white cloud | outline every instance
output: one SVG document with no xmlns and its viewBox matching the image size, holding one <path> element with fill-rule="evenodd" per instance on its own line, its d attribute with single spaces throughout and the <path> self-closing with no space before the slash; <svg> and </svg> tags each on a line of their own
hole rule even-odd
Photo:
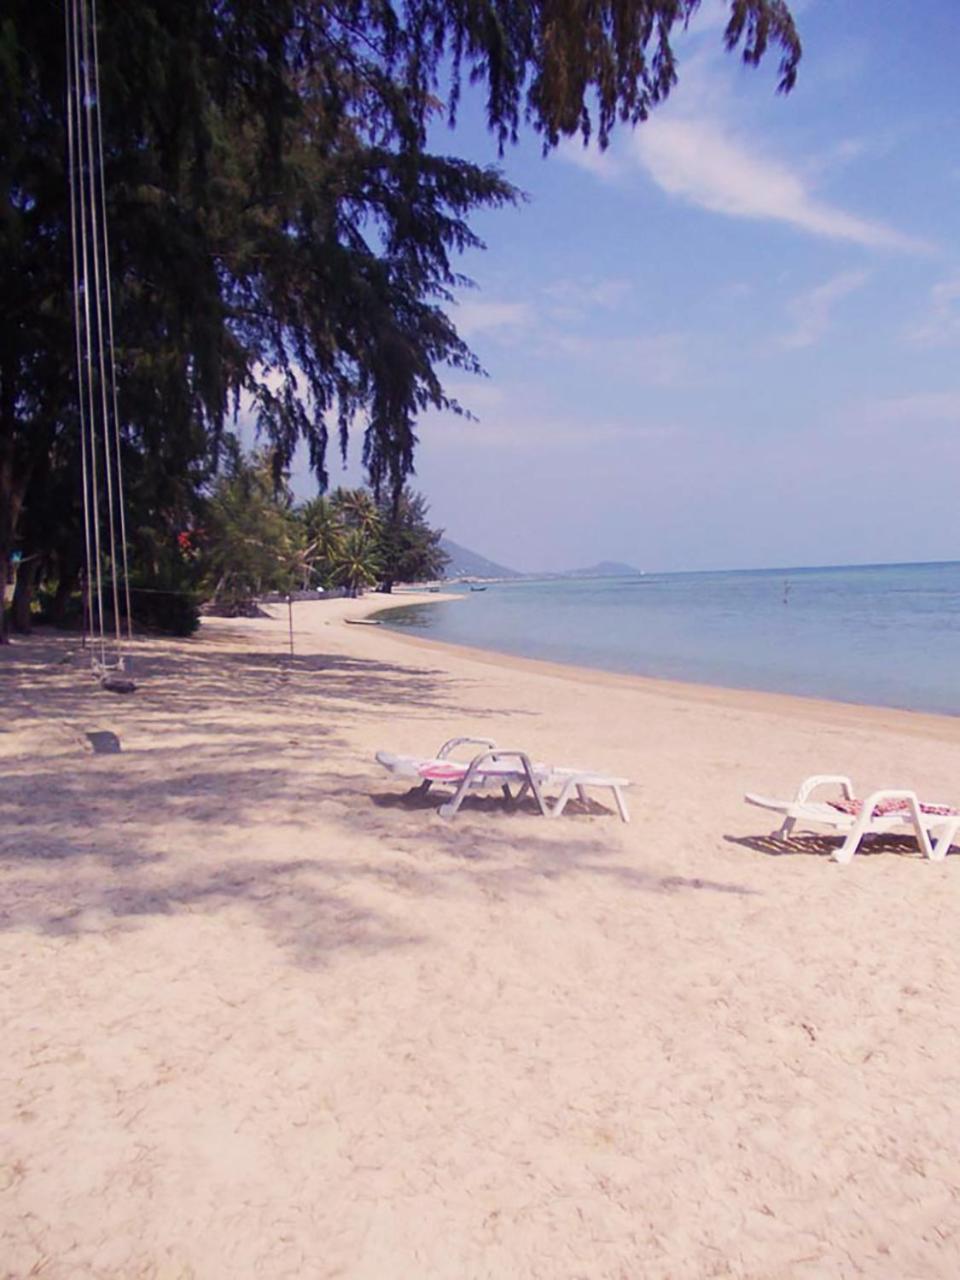
<svg viewBox="0 0 960 1280">
<path fill-rule="evenodd" d="M 557 281 L 545 288 L 544 292 L 548 297 L 561 303 L 579 309 L 616 307 L 629 293 L 631 287 L 629 282 L 621 278 L 587 278 L 585 279 L 566 279 Z"/>
<path fill-rule="evenodd" d="M 791 350 L 812 345 L 820 339 L 830 326 L 834 306 L 840 301 L 864 286 L 869 278 L 869 273 L 865 271 L 847 271 L 837 275 L 822 284 L 801 293 L 788 305 L 795 327 L 780 338 L 779 344 Z"/>
<path fill-rule="evenodd" d="M 706 120 L 691 119 L 652 119 L 633 133 L 633 148 L 637 160 L 662 190 L 694 205 L 732 217 L 780 221 L 813 235 L 852 242 L 865 247 L 920 252 L 930 247 L 888 226 L 860 218 L 816 198 L 808 189 L 802 177 L 782 163 L 751 152 L 720 127 Z"/>
<path fill-rule="evenodd" d="M 687 433 L 685 429 L 674 424 L 563 419 L 556 416 L 525 412 L 518 416 L 514 411 L 490 417 L 483 425 L 436 414 L 426 415 L 421 425 L 421 437 L 432 452 L 448 449 L 466 458 L 465 448 L 495 449 L 505 453 L 542 455 L 544 451 L 581 453 L 600 445 L 627 445 L 631 442 L 654 442 L 674 439 Z"/>
<path fill-rule="evenodd" d="M 602 181 L 611 182 L 621 178 L 627 169 L 618 153 L 611 148 L 601 151 L 594 141 L 585 146 L 578 138 L 561 141 L 558 147 L 557 155 Z"/>
<path fill-rule="evenodd" d="M 960 423 L 960 390 L 941 392 L 924 392 L 889 398 L 874 403 L 874 411 L 879 419 L 889 423 Z"/>
<path fill-rule="evenodd" d="M 931 288 L 928 314 L 906 335 L 910 340 L 924 346 L 948 346 L 960 341 L 960 275 L 940 282 Z"/>
<path fill-rule="evenodd" d="M 449 396 L 456 400 L 464 407 L 478 416 L 500 408 L 504 401 L 504 393 L 501 387 L 482 377 L 477 377 L 467 381 L 450 380 L 444 382 L 444 389 Z"/>
<path fill-rule="evenodd" d="M 587 277 L 579 279 L 561 279 L 542 289 L 545 319 L 560 324 L 577 324 L 588 320 L 599 311 L 616 311 L 622 308 L 629 298 L 633 287 L 630 281 L 624 278 L 605 278 Z"/>
<path fill-rule="evenodd" d="M 926 429 L 935 432 L 944 426 L 950 429 L 941 437 L 953 450 L 949 457 L 945 455 L 939 461 L 942 466 L 954 466 L 954 456 L 960 437 L 955 429 L 960 426 L 960 390 L 933 392 L 916 392 L 902 395 L 867 399 L 847 407 L 840 417 L 840 426 L 855 437 L 875 437 L 894 430 L 902 439 L 904 430 Z"/>
<path fill-rule="evenodd" d="M 459 303 L 452 317 L 459 332 L 466 338 L 483 331 L 506 330 L 531 327 L 535 318 L 531 306 L 526 303 L 489 300 L 467 299 Z"/>
<path fill-rule="evenodd" d="M 545 336 L 545 342 L 552 350 L 584 363 L 595 371 L 614 371 L 629 383 L 646 387 L 673 387 L 684 383 L 690 368 L 688 339 L 682 334 L 640 335 L 613 338 L 571 333 L 553 332 Z"/>
</svg>

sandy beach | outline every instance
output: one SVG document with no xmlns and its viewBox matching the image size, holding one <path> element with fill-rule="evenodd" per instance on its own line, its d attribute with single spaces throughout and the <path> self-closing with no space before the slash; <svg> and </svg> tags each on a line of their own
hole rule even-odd
<svg viewBox="0 0 960 1280">
<path fill-rule="evenodd" d="M 454 649 L 344 622 L 385 604 L 376 598 L 295 606 L 296 658 L 286 658 L 287 619 L 207 620 L 193 640 L 135 642 L 137 693 L 123 698 L 95 688 L 71 638 L 47 633 L 0 650 L 0 1277 L 196 1280 L 345 1277 L 351 1280 L 654 1280 L 956 1277 L 960 1272 L 960 856 L 929 864 L 907 839 L 874 840 L 845 868 L 830 860 L 831 840 L 772 841 L 773 817 L 742 803 L 745 790 L 787 795 L 811 772 L 849 772 L 862 791 L 889 784 L 960 803 L 960 720 L 620 677 Z M 458 732 L 488 736 L 539 758 L 630 777 L 631 824 L 621 824 L 604 795 L 554 821 L 478 796 L 451 823 L 372 763 L 377 748 L 427 755 Z M 95 752 L 88 735 L 113 733 L 121 752 Z"/>
</svg>

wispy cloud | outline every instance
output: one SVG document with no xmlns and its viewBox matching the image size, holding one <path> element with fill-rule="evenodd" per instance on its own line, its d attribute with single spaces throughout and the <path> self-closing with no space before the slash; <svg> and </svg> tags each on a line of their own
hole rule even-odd
<svg viewBox="0 0 960 1280">
<path fill-rule="evenodd" d="M 451 380 L 444 383 L 447 394 L 473 413 L 485 415 L 489 412 L 499 410 L 504 403 L 505 393 L 502 387 L 488 380 L 481 378 L 473 378 L 468 381 L 462 380 Z"/>
<path fill-rule="evenodd" d="M 544 317 L 560 325 L 582 323 L 598 313 L 610 312 L 622 308 L 629 298 L 632 286 L 628 280 L 621 278 L 604 278 L 589 277 L 577 279 L 560 279 L 542 289 Z"/>
<path fill-rule="evenodd" d="M 960 390 L 939 392 L 920 392 L 874 402 L 874 411 L 879 418 L 888 423 L 960 423 Z"/>
<path fill-rule="evenodd" d="M 948 428 L 941 438 L 951 446 L 951 454 L 940 459 L 943 466 L 953 465 L 960 439 L 956 429 L 960 424 L 960 390 L 914 392 L 897 396 L 869 398 L 848 406 L 840 413 L 839 426 L 855 437 L 876 437 L 893 431 L 902 437 L 904 431 L 923 429 L 937 433 L 938 429 Z"/>
<path fill-rule="evenodd" d="M 952 345 L 960 341 L 960 275 L 937 283 L 930 291 L 928 311 L 924 318 L 906 334 L 909 340 L 923 346 L 935 347 Z"/>
<path fill-rule="evenodd" d="M 459 332 L 467 338 L 484 331 L 525 329 L 532 326 L 535 320 L 534 309 L 527 302 L 486 300 L 468 298 L 460 302 L 452 316 Z"/>
<path fill-rule="evenodd" d="M 422 438 L 429 441 L 431 451 L 448 450 L 461 453 L 465 448 L 494 449 L 505 453 L 541 455 L 544 450 L 580 452 L 601 445 L 607 445 L 667 441 L 688 434 L 686 429 L 676 424 L 653 422 L 602 420 L 586 424 L 582 421 L 528 411 L 519 415 L 514 411 L 492 415 L 481 424 L 433 414 L 425 415 L 422 425 Z"/>
<path fill-rule="evenodd" d="M 628 335 L 612 338 L 555 330 L 544 335 L 545 345 L 569 358 L 582 362 L 593 370 L 615 371 L 629 385 L 649 387 L 673 387 L 684 383 L 690 370 L 689 341 L 684 334 Z"/>
<path fill-rule="evenodd" d="M 793 299 L 788 308 L 793 321 L 793 329 L 779 339 L 779 345 L 790 350 L 814 345 L 821 338 L 830 326 L 835 305 L 865 285 L 871 273 L 865 271 L 847 271 L 839 274 L 819 285 L 803 292 Z"/>
<path fill-rule="evenodd" d="M 929 246 L 886 225 L 864 219 L 816 198 L 800 174 L 782 163 L 752 151 L 715 123 L 697 119 L 653 119 L 633 134 L 633 147 L 637 160 L 663 191 L 702 208 L 732 217 L 781 222 L 813 235 L 851 242 L 865 247 L 914 252 L 926 251 Z"/>
<path fill-rule="evenodd" d="M 612 148 L 602 151 L 593 141 L 587 145 L 576 139 L 563 140 L 558 146 L 558 156 L 602 181 L 611 182 L 620 178 L 625 173 L 626 168 L 618 152 Z"/>
<path fill-rule="evenodd" d="M 551 299 L 578 309 L 607 308 L 618 305 L 630 291 L 630 283 L 622 278 L 560 279 L 544 289 L 546 296 Z"/>
<path fill-rule="evenodd" d="M 602 333 L 597 312 L 605 312 L 609 328 L 610 314 L 623 306 L 631 291 L 630 281 L 614 278 L 585 277 L 562 279 L 540 288 L 532 301 L 504 299 L 491 300 L 468 299 L 459 305 L 454 317 L 460 332 L 469 339 L 482 333 L 506 342 L 515 342 L 520 335 L 526 347 L 546 357 L 558 357 L 625 378 L 632 387 L 672 387 L 681 384 L 690 373 L 690 338 L 684 333 L 630 333 L 618 315 L 614 320 L 616 334 Z M 468 386 L 454 392 L 463 404 L 481 411 L 497 402 L 483 390 L 475 392 Z"/>
</svg>

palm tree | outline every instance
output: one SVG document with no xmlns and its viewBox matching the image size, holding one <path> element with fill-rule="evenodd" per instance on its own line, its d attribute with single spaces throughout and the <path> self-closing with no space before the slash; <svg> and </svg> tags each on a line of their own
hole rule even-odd
<svg viewBox="0 0 960 1280">
<path fill-rule="evenodd" d="M 357 595 L 364 587 L 373 586 L 379 581 L 382 569 L 373 541 L 358 529 L 351 529 L 346 533 L 334 558 L 332 565 L 332 577 L 337 584 L 345 588 L 350 595 Z"/>
<path fill-rule="evenodd" d="M 369 537 L 377 532 L 380 522 L 380 514 L 372 495 L 364 488 L 348 489 L 340 487 L 331 495 L 330 503 L 344 525 Z"/>
<path fill-rule="evenodd" d="M 223 474 L 216 481 L 205 511 L 204 559 L 208 584 L 214 600 L 220 605 L 243 612 L 256 596 L 266 591 L 289 591 L 304 571 L 303 529 L 291 514 L 289 490 L 275 486 L 269 457 L 261 452 L 245 458 L 238 450 Z"/>
<path fill-rule="evenodd" d="M 332 502 L 324 496 L 319 496 L 302 505 L 298 514 L 305 530 L 306 541 L 305 558 L 308 562 L 305 580 L 315 573 L 324 584 L 330 579 L 333 565 L 341 549 L 345 530 L 339 515 Z"/>
</svg>

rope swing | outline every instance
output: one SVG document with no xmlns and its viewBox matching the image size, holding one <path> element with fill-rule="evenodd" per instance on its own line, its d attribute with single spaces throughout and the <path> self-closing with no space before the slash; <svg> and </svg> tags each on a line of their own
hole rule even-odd
<svg viewBox="0 0 960 1280">
<path fill-rule="evenodd" d="M 89 628 L 93 672 L 103 687 L 115 692 L 133 692 L 135 685 L 126 675 L 125 642 L 132 640 L 132 628 L 122 472 L 100 107 L 96 0 L 66 0 L 66 109 L 73 295 L 84 522 L 86 635 Z M 120 600 L 122 586 L 127 627 L 122 628 Z M 112 629 L 108 615 L 112 604 Z"/>
</svg>

